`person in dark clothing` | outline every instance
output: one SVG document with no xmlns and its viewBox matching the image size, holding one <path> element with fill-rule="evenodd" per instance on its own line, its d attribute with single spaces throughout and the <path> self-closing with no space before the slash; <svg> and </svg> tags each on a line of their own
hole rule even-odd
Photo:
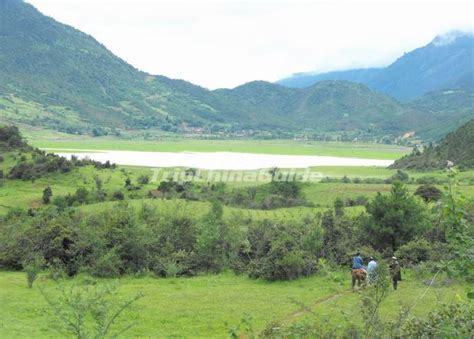
<svg viewBox="0 0 474 339">
<path fill-rule="evenodd" d="M 402 281 L 400 265 L 396 257 L 392 257 L 392 258 L 391 262 L 389 266 L 390 270 L 390 273 L 392 280 L 394 290 L 397 290 L 398 285 L 398 281 Z"/>
</svg>

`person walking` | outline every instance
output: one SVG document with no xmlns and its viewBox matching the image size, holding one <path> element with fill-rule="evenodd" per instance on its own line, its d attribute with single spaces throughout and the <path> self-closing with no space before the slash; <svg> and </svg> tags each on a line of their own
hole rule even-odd
<svg viewBox="0 0 474 339">
<path fill-rule="evenodd" d="M 389 266 L 390 270 L 390 273 L 392 280 L 394 290 L 397 290 L 399 280 L 400 281 L 402 281 L 400 265 L 397 258 L 394 255 Z"/>
<path fill-rule="evenodd" d="M 375 283 L 377 278 L 377 274 L 376 270 L 378 265 L 374 257 L 370 257 L 369 262 L 367 268 L 369 285 Z"/>
</svg>

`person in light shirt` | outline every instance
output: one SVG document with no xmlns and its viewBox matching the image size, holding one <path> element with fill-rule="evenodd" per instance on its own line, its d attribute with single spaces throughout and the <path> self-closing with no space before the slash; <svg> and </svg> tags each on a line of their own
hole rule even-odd
<svg viewBox="0 0 474 339">
<path fill-rule="evenodd" d="M 374 283 L 376 280 L 376 269 L 378 264 L 377 263 L 374 257 L 370 257 L 369 262 L 367 267 L 368 275 L 368 279 L 370 284 Z"/>
</svg>

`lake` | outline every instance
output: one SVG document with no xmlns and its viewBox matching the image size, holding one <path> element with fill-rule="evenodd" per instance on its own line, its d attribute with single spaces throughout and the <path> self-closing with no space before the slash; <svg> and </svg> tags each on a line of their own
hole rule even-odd
<svg viewBox="0 0 474 339">
<path fill-rule="evenodd" d="M 103 162 L 108 161 L 120 165 L 125 165 L 149 167 L 176 167 L 195 168 L 207 170 L 255 170 L 275 167 L 282 168 L 303 168 L 319 166 L 369 166 L 386 167 L 392 164 L 394 160 L 381 160 L 341 157 L 319 156 L 285 155 L 256 154 L 246 153 L 222 152 L 208 152 L 204 153 L 196 152 L 151 152 L 129 151 L 92 151 L 75 149 L 67 150 L 60 150 L 48 149 L 61 156 L 68 158 L 74 155 L 81 159 L 87 158 L 93 160 Z"/>
</svg>

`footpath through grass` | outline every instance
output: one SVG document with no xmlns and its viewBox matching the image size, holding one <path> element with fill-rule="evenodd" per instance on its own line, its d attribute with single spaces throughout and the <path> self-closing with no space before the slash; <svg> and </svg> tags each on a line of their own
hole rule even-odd
<svg viewBox="0 0 474 339">
<path fill-rule="evenodd" d="M 120 286 L 116 300 L 126 300 L 141 291 L 144 295 L 117 325 L 125 325 L 133 315 L 138 315 L 138 324 L 128 332 L 125 336 L 156 337 L 194 337 L 223 338 L 228 337 L 228 330 L 237 325 L 245 318 L 250 319 L 253 328 L 257 331 L 262 330 L 269 321 L 294 321 L 315 317 L 303 309 L 301 304 L 309 306 L 320 320 L 328 321 L 336 325 L 348 317 L 356 321 L 361 320 L 358 292 L 349 292 L 350 277 L 348 271 L 332 273 L 328 276 L 314 276 L 289 282 L 266 282 L 228 273 L 190 278 L 176 278 L 158 279 L 151 277 L 134 278 L 128 277 L 119 279 Z M 42 275 L 31 290 L 26 287 L 25 274 L 20 272 L 0 272 L 0 332 L 3 338 L 48 338 L 60 336 L 58 321 L 52 317 L 39 291 L 39 287 L 43 286 L 48 293 L 54 295 L 57 285 L 83 284 L 91 278 L 82 277 L 55 282 Z M 394 317 L 402 304 L 410 305 L 417 302 L 413 312 L 419 315 L 426 315 L 438 302 L 454 301 L 457 297 L 465 298 L 465 286 L 454 284 L 437 288 L 430 288 L 422 300 L 417 298 L 426 291 L 427 286 L 421 281 L 417 281 L 411 274 L 407 274 L 398 291 L 391 291 L 380 312 L 385 319 Z"/>
</svg>

